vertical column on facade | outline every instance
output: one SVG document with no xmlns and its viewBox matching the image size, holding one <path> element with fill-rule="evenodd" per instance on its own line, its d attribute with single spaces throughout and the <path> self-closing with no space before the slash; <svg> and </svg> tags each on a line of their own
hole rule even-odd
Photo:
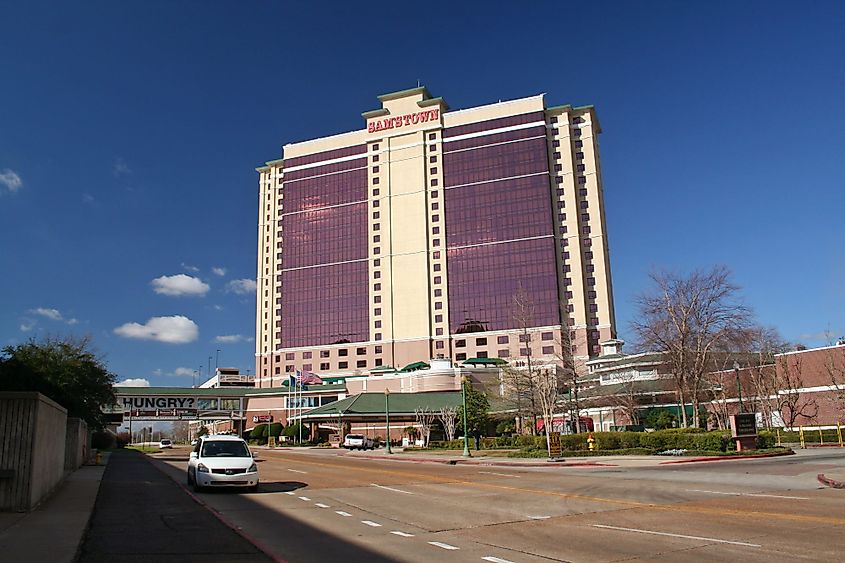
<svg viewBox="0 0 845 563">
<path fill-rule="evenodd" d="M 585 263 L 588 273 L 588 282 L 592 277 L 593 283 L 587 285 L 588 303 L 588 326 L 593 335 L 591 346 L 597 351 L 599 341 L 615 337 L 613 330 L 615 319 L 606 225 L 598 141 L 599 127 L 591 108 L 582 108 L 578 115 L 580 122 L 582 163 L 584 168 L 583 173 L 585 180 L 582 186 L 584 198 L 589 210 L 591 231 L 590 236 L 591 244 L 589 258 Z"/>
<path fill-rule="evenodd" d="M 432 342 L 431 357 L 451 357 L 449 333 L 449 322 L 447 292 L 448 283 L 446 264 L 446 227 L 443 191 L 442 160 L 442 142 L 441 131 L 424 131 L 426 179 L 427 201 L 428 208 L 429 248 L 428 252 L 430 301 L 432 308 L 430 315 Z"/>
<path fill-rule="evenodd" d="M 568 105 L 550 115 L 549 124 L 553 133 L 553 150 L 555 193 L 557 199 L 558 245 L 561 268 L 559 275 L 564 307 L 563 331 L 569 328 L 572 352 L 577 358 L 584 359 L 588 354 L 586 339 L 586 309 L 584 289 L 583 258 L 581 251 L 581 234 L 579 230 L 579 208 L 577 188 L 574 140 L 571 132 L 570 113 Z"/>
<path fill-rule="evenodd" d="M 393 326 L 389 321 L 392 303 L 384 297 L 392 291 L 390 284 L 391 275 L 389 258 L 391 251 L 390 208 L 389 201 L 390 179 L 389 160 L 386 153 L 387 145 L 384 138 L 369 142 L 367 151 L 368 173 L 369 226 L 368 230 L 369 242 L 369 297 L 370 339 L 377 342 L 376 346 L 381 346 L 380 342 L 393 339 Z M 388 364 L 394 365 L 392 351 L 389 347 L 386 352 Z"/>
<path fill-rule="evenodd" d="M 278 357 L 274 353 L 282 347 L 282 335 L 281 331 L 282 323 L 281 298 L 283 289 L 281 285 L 281 278 L 283 243 L 283 236 L 282 214 L 284 209 L 283 194 L 284 169 L 282 160 L 270 162 L 272 166 L 271 212 L 270 217 L 272 224 L 271 233 L 270 258 L 270 283 L 271 289 L 269 299 L 271 338 L 272 345 L 270 350 L 273 354 L 268 372 L 270 388 L 274 385 L 274 376 L 278 375 L 280 371 Z M 265 303 L 265 308 L 269 304 Z"/>
<path fill-rule="evenodd" d="M 273 171 L 271 165 L 260 169 L 260 181 L 258 255 L 257 274 L 257 338 L 256 351 L 257 355 L 256 376 L 259 382 L 259 386 L 264 386 L 264 379 L 269 371 L 269 356 L 273 346 L 272 329 L 269 303 L 271 291 L 273 287 L 270 262 L 275 238 L 272 212 L 273 202 Z"/>
</svg>

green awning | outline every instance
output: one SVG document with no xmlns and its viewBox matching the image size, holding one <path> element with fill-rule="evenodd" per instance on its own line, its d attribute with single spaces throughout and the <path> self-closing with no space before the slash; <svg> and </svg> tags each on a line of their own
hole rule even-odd
<svg viewBox="0 0 845 563">
<path fill-rule="evenodd" d="M 407 365 L 398 371 L 405 372 L 413 371 L 430 368 L 430 365 L 425 362 L 419 361 Z"/>
<path fill-rule="evenodd" d="M 508 363 L 506 361 L 499 358 L 477 358 L 470 358 L 463 362 L 463 364 L 467 365 L 493 365 L 497 366 L 501 365 L 505 365 Z"/>
</svg>

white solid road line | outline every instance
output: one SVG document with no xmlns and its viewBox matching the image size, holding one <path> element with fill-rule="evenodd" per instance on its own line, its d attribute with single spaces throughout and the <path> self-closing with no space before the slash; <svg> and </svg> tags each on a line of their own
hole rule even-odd
<svg viewBox="0 0 845 563">
<path fill-rule="evenodd" d="M 286 491 L 285 494 L 290 495 L 292 496 L 296 494 L 294 491 Z"/>
<path fill-rule="evenodd" d="M 322 503 L 315 503 L 315 506 L 322 508 L 329 508 L 329 505 L 326 505 Z"/>
<path fill-rule="evenodd" d="M 349 517 L 352 515 L 349 513 L 344 511 L 336 510 L 338 511 L 334 511 L 338 514 L 345 517 Z"/>
<path fill-rule="evenodd" d="M 449 550 L 456 550 L 460 549 L 460 548 L 443 543 L 439 542 L 429 541 L 428 543 L 434 546 Z"/>
<path fill-rule="evenodd" d="M 308 497 L 302 496 L 298 497 L 298 498 L 304 501 L 309 501 L 312 500 Z"/>
<path fill-rule="evenodd" d="M 379 485 L 375 483 L 371 483 L 371 486 L 377 487 L 383 489 L 405 494 L 413 495 L 414 493 L 390 487 Z"/>
<path fill-rule="evenodd" d="M 771 498 L 798 500 L 810 500 L 810 497 L 802 497 L 778 495 L 755 493 L 729 492 L 690 489 L 686 492 L 695 492 L 736 496 L 764 497 Z"/>
<path fill-rule="evenodd" d="M 604 525 L 594 524 L 593 527 L 607 529 L 631 532 L 680 538 L 707 541 L 719 543 L 758 548 L 763 546 L 756 544 L 704 537 L 686 535 L 653 531 Z"/>
<path fill-rule="evenodd" d="M 535 520 L 542 520 L 549 519 L 552 517 L 550 516 L 545 515 L 543 516 L 529 516 L 530 519 Z"/>
<path fill-rule="evenodd" d="M 485 556 L 487 557 L 482 557 L 483 560 L 488 561 L 492 563 L 514 563 L 514 562 L 504 559 L 492 556 Z"/>
<path fill-rule="evenodd" d="M 381 524 L 372 521 L 366 520 L 361 520 L 362 523 L 372 527 L 381 527 Z"/>
<path fill-rule="evenodd" d="M 411 534 L 400 531 L 392 531 L 389 533 L 402 537 L 414 537 L 414 534 Z"/>
<path fill-rule="evenodd" d="M 485 474 L 501 476 L 506 477 L 520 478 L 521 476 L 509 474 L 485 471 L 480 471 L 477 473 Z"/>
<path fill-rule="evenodd" d="M 304 474 L 308 474 L 306 473 L 308 472 L 299 470 L 289 468 L 288 471 L 296 473 Z"/>
</svg>

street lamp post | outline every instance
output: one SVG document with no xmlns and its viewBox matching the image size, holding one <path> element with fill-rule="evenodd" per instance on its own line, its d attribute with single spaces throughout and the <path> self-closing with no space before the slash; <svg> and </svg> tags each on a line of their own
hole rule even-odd
<svg viewBox="0 0 845 563">
<path fill-rule="evenodd" d="M 739 366 L 738 362 L 734 362 L 734 366 L 733 366 L 735 374 L 737 388 L 739 407 L 739 412 L 740 414 L 744 412 L 742 400 L 741 382 L 740 378 L 739 371 L 740 366 Z"/>
<path fill-rule="evenodd" d="M 216 369 L 219 368 L 219 355 L 221 351 L 220 349 L 216 349 L 215 367 Z"/>
<path fill-rule="evenodd" d="M 385 402 L 386 424 L 386 443 L 385 450 L 387 454 L 392 454 L 392 451 L 390 441 L 390 431 L 389 408 L 389 398 L 390 392 L 389 388 L 385 388 L 384 392 L 385 396 Z"/>
<path fill-rule="evenodd" d="M 472 457 L 469 449 L 468 434 L 467 415 L 465 378 L 463 377 L 461 378 L 462 394 L 463 413 L 464 444 L 463 457 Z"/>
</svg>

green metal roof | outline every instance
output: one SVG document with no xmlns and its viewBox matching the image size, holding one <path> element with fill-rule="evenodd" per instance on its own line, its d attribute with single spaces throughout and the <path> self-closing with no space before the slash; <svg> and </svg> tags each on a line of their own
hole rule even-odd
<svg viewBox="0 0 845 563">
<path fill-rule="evenodd" d="M 334 418 L 340 416 L 385 416 L 386 397 L 384 393 L 362 393 L 357 395 L 319 407 L 303 413 L 302 418 L 306 420 L 310 418 Z M 461 405 L 461 394 L 458 390 L 450 392 L 394 393 L 389 394 L 389 409 L 391 415 L 413 415 L 416 409 L 428 407 L 432 411 L 437 411 L 446 406 L 457 407 Z"/>
<path fill-rule="evenodd" d="M 405 372 L 426 369 L 431 366 L 427 363 L 422 361 L 418 361 L 407 365 L 402 368 L 399 372 Z"/>
</svg>

